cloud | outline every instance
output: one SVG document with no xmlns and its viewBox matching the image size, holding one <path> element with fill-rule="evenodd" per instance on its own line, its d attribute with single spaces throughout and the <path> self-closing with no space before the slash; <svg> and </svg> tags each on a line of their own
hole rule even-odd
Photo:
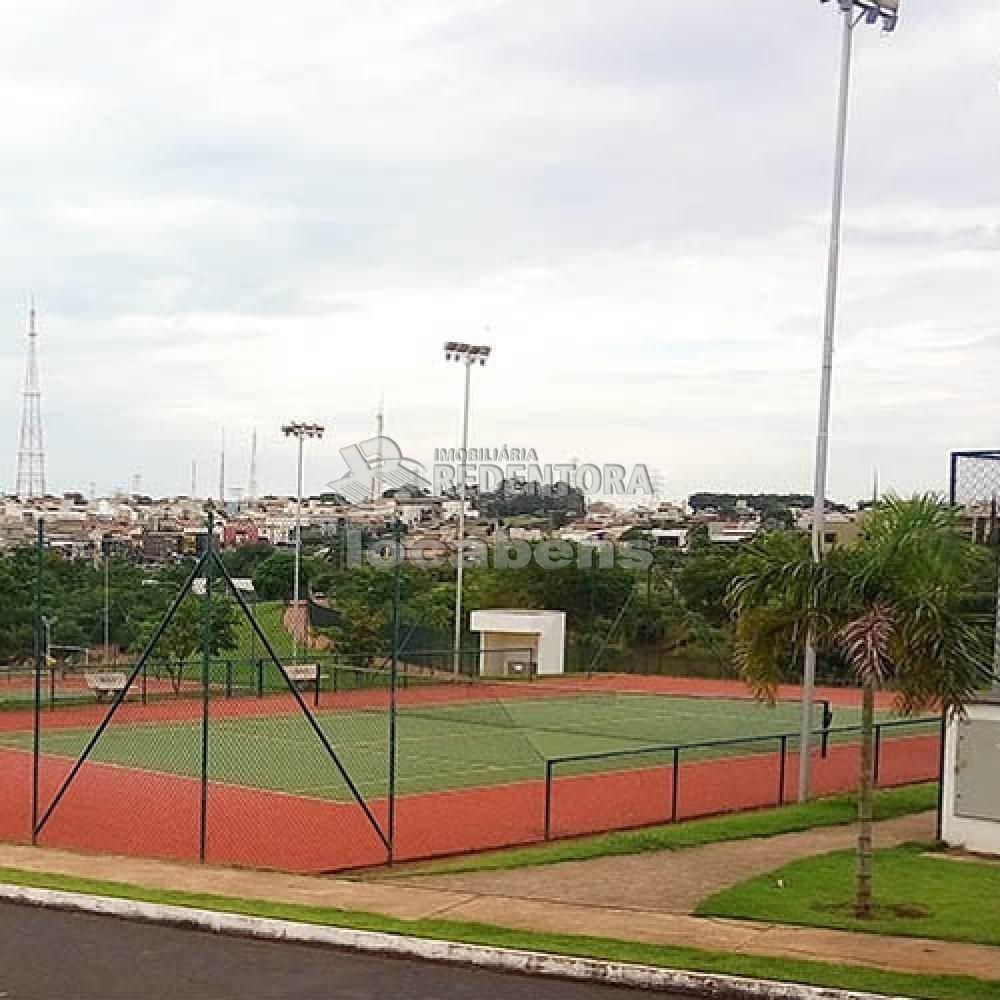
<svg viewBox="0 0 1000 1000">
<path fill-rule="evenodd" d="M 12 483 L 27 296 L 37 296 L 42 324 L 42 374 L 50 479 L 55 488 L 125 485 L 137 470 L 153 492 L 185 491 L 192 457 L 213 469 L 224 423 L 232 482 L 245 479 L 250 428 L 260 427 L 260 479 L 265 489 L 290 490 L 293 468 L 277 426 L 290 417 L 321 419 L 333 430 L 310 454 L 308 484 L 316 489 L 341 471 L 337 448 L 371 434 L 379 394 L 385 391 L 388 431 L 418 460 L 457 440 L 461 385 L 440 354 L 444 340 L 490 338 L 496 355 L 474 378 L 473 436 L 485 446 L 534 446 L 543 460 L 643 461 L 663 470 L 664 491 L 676 497 L 700 487 L 808 489 L 811 481 L 838 52 L 837 19 L 831 8 L 776 0 L 707 0 L 699 5 L 630 0 L 612 6 L 556 0 L 305 0 L 288 10 L 260 0 L 138 5 L 44 0 L 0 15 L 0 98 L 5 108 L 0 258 L 0 357 L 9 387 L 0 399 L 0 426 L 9 427 Z M 849 500 L 866 494 L 873 464 L 899 490 L 943 486 L 949 449 L 995 445 L 997 321 L 997 37 L 1000 13 L 986 0 L 949 11 L 912 2 L 895 36 L 858 29 L 831 450 L 831 493 Z"/>
</svg>

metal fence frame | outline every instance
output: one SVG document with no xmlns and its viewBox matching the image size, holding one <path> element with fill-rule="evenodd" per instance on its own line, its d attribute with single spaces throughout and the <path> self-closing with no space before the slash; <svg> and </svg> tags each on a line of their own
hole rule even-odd
<svg viewBox="0 0 1000 1000">
<path fill-rule="evenodd" d="M 653 754 L 671 755 L 670 774 L 670 800 L 669 823 L 678 822 L 678 801 L 681 754 L 687 751 L 778 742 L 778 792 L 775 805 L 785 805 L 785 781 L 789 743 L 800 739 L 801 733 L 794 732 L 693 742 L 680 744 L 655 745 L 611 751 L 559 756 L 545 759 L 544 840 L 551 840 L 553 795 L 556 778 L 555 769 L 561 765 L 589 761 L 622 759 Z M 875 755 L 874 772 L 876 787 L 881 766 L 882 730 L 932 724 L 938 721 L 937 717 L 893 720 L 875 723 Z M 861 732 L 863 727 L 859 725 L 815 729 L 812 735 L 821 737 L 822 757 L 827 757 L 829 736 Z"/>
</svg>

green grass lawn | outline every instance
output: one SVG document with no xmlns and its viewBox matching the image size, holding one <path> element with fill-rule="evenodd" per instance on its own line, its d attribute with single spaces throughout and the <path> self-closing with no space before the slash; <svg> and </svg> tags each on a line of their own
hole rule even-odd
<svg viewBox="0 0 1000 1000">
<path fill-rule="evenodd" d="M 897 848 L 877 851 L 874 870 L 877 914 L 872 920 L 858 920 L 848 906 L 852 898 L 855 859 L 849 850 L 796 861 L 778 870 L 737 885 L 702 902 L 698 915 L 731 917 L 897 935 L 934 938 L 1000 946 L 1000 864 L 951 859 L 944 855 L 929 854 L 926 845 L 905 845 Z"/>
<path fill-rule="evenodd" d="M 797 706 L 785 703 L 772 708 L 748 700 L 688 698 L 639 694 L 571 694 L 539 690 L 538 694 L 501 701 L 478 694 L 462 702 L 444 699 L 434 704 L 410 704 L 403 694 L 399 715 L 398 789 L 402 794 L 542 779 L 546 759 L 576 754 L 604 754 L 646 746 L 764 735 L 791 731 L 797 723 Z M 303 715 L 294 714 L 240 718 L 215 717 L 212 722 L 211 778 L 217 781 L 346 801 L 349 795 Z M 170 723 L 113 723 L 97 743 L 92 760 L 193 777 L 200 773 L 200 710 L 195 702 L 183 702 L 191 707 L 190 721 Z M 341 708 L 318 711 L 317 719 L 361 791 L 372 798 L 386 794 L 389 716 L 383 709 Z M 659 751 L 560 765 L 556 778 L 579 773 L 669 765 L 671 753 Z M 44 729 L 42 745 L 44 754 L 76 757 L 92 733 L 89 729 Z M 725 754 L 776 753 L 778 740 L 686 751 L 681 762 Z M 28 733 L 11 733 L 1 739 L 6 745 L 27 746 Z M 856 722 L 857 712 L 840 708 L 837 724 Z"/>
</svg>

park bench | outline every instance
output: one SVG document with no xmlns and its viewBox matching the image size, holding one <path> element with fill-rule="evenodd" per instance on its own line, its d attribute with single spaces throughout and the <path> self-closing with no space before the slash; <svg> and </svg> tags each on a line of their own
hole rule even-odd
<svg viewBox="0 0 1000 1000">
<path fill-rule="evenodd" d="M 95 695 L 98 701 L 116 695 L 126 687 L 127 677 L 123 671 L 89 671 L 83 675 L 87 686 Z"/>
</svg>

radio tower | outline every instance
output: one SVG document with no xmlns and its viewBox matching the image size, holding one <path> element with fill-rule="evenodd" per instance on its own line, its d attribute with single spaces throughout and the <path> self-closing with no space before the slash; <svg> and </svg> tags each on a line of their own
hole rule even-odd
<svg viewBox="0 0 1000 1000">
<path fill-rule="evenodd" d="M 19 499 L 23 500 L 45 496 L 46 491 L 41 411 L 41 396 L 38 377 L 36 320 L 33 300 L 29 314 L 28 348 L 26 364 L 21 425 L 18 454 L 16 492 Z"/>
</svg>

